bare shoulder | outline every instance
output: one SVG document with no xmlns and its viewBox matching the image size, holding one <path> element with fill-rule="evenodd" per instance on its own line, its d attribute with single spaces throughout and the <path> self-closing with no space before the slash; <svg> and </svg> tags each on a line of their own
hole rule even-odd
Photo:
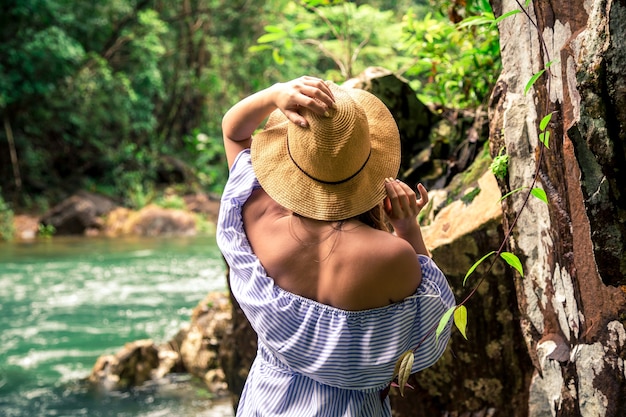
<svg viewBox="0 0 626 417">
<path fill-rule="evenodd" d="M 253 191 L 243 207 L 242 215 L 247 232 L 257 229 L 263 232 L 271 232 L 267 228 L 271 226 L 275 219 L 285 217 L 290 212 L 277 203 L 261 188 L 258 188 Z"/>
<path fill-rule="evenodd" d="M 370 229 L 363 232 L 352 241 L 344 255 L 342 265 L 334 276 L 332 292 L 325 292 L 329 295 L 324 301 L 332 305 L 351 310 L 359 310 L 380 307 L 401 301 L 415 292 L 421 281 L 421 269 L 415 251 L 409 243 L 387 232 Z"/>
<path fill-rule="evenodd" d="M 376 262 L 372 267 L 372 271 L 376 271 L 378 276 L 386 277 L 382 280 L 376 279 L 373 285 L 381 290 L 384 288 L 389 293 L 391 301 L 395 302 L 399 301 L 415 292 L 421 281 L 421 269 L 417 256 L 413 247 L 408 242 L 389 233 L 381 232 L 381 234 L 377 239 L 378 244 L 374 245 L 371 257 Z"/>
</svg>

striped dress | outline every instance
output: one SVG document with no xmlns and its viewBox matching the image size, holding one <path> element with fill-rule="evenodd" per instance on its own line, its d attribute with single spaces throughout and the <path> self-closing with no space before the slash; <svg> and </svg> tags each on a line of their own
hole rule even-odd
<svg viewBox="0 0 626 417">
<path fill-rule="evenodd" d="M 402 353 L 417 346 L 413 368 L 414 373 L 433 364 L 443 354 L 449 338 L 449 327 L 440 335 L 438 344 L 432 330 L 447 309 L 456 303 L 444 275 L 429 257 L 418 255 L 423 275 L 422 282 L 415 294 L 399 302 L 384 307 L 360 311 L 341 310 L 288 292 L 275 285 L 253 252 L 245 234 L 242 219 L 242 207 L 254 189 L 259 185 L 251 166 L 249 150 L 244 150 L 238 156 L 231 169 L 229 179 L 222 196 L 217 231 L 217 242 L 230 268 L 231 290 L 258 336 L 258 352 L 246 381 L 237 412 L 238 417 L 258 416 L 321 417 L 391 417 L 389 398 L 381 399 L 381 392 L 390 384 L 396 361 Z"/>
</svg>

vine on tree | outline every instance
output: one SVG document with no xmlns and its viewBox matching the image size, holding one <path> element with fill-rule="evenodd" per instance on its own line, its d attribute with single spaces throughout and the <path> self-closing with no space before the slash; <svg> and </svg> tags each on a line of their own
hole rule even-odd
<svg viewBox="0 0 626 417">
<path fill-rule="evenodd" d="M 441 318 L 437 326 L 432 329 L 414 349 L 406 352 L 398 359 L 393 378 L 398 377 L 398 385 L 401 395 L 404 395 L 404 389 L 413 361 L 408 358 L 413 357 L 415 352 L 434 330 L 437 341 L 452 319 L 455 326 L 466 340 L 467 316 L 467 310 L 465 303 L 474 295 L 497 260 L 499 256 L 524 278 L 524 273 L 522 263 L 514 253 L 503 251 L 519 217 L 526 206 L 531 195 L 548 205 L 547 195 L 544 190 L 534 186 L 537 182 L 544 149 L 549 149 L 550 131 L 547 129 L 555 112 L 549 112 L 540 120 L 538 137 L 543 146 L 540 149 L 537 166 L 531 185 L 517 188 L 504 195 L 500 200 L 501 201 L 522 190 L 529 189 L 521 207 L 512 223 L 511 223 L 499 249 L 488 253 L 473 264 L 464 277 L 463 287 L 476 268 L 492 255 L 496 255 L 486 271 L 475 286 L 462 302 L 448 309 Z M 465 27 L 484 24 L 495 25 L 504 19 L 522 12 L 538 32 L 541 48 L 548 60 L 544 67 L 530 78 L 524 89 L 526 95 L 544 73 L 551 74 L 549 69 L 553 62 L 549 58 L 547 47 L 537 24 L 526 10 L 532 1 L 526 0 L 523 7 L 519 0 L 515 0 L 519 7 L 504 14 L 496 19 L 492 12 L 484 12 L 479 16 L 473 16 L 466 19 L 459 24 L 460 27 Z M 498 179 L 505 179 L 508 169 L 508 157 L 501 149 L 491 166 L 491 170 Z M 546 82 L 548 90 L 550 85 L 550 76 Z M 546 109 L 548 104 L 546 100 Z"/>
</svg>

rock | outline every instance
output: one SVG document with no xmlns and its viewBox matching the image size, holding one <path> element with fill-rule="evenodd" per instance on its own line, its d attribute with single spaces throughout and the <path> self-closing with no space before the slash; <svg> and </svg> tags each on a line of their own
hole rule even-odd
<svg viewBox="0 0 626 417">
<path fill-rule="evenodd" d="M 39 222 L 39 218 L 34 216 L 24 215 L 16 215 L 13 220 L 15 229 L 14 232 L 14 236 L 19 240 L 31 240 L 37 237 Z"/>
<path fill-rule="evenodd" d="M 219 353 L 221 344 L 225 336 L 230 332 L 232 318 L 230 301 L 225 294 L 217 293 L 211 293 L 193 310 L 190 327 L 180 345 L 180 353 L 184 367 L 192 374 L 204 380 L 210 391 L 221 395 L 228 391 L 224 372 L 221 367 Z"/>
<path fill-rule="evenodd" d="M 417 154 L 423 150 L 430 147 L 429 135 L 432 127 L 441 118 L 418 99 L 415 92 L 411 88 L 407 81 L 403 80 L 384 68 L 376 67 L 369 67 L 355 78 L 346 81 L 342 86 L 362 89 L 376 95 L 389 109 L 397 123 L 400 134 L 402 156 L 401 171 L 406 171 L 411 165 L 411 156 Z"/>
<path fill-rule="evenodd" d="M 105 233 L 110 236 L 130 235 L 149 236 L 170 236 L 174 235 L 178 236 L 193 235 L 196 233 L 196 220 L 193 214 L 183 210 L 162 208 L 155 205 L 148 205 L 137 212 L 124 208 L 119 208 L 110 213 L 106 221 Z"/>
<path fill-rule="evenodd" d="M 96 362 L 87 380 L 94 385 L 105 390 L 119 390 L 141 385 L 148 381 L 161 379 L 172 373 L 187 372 L 202 379 L 206 384 L 209 391 L 217 396 L 226 395 L 228 388 L 218 353 L 225 335 L 231 330 L 231 306 L 227 293 L 211 293 L 194 309 L 190 325 L 185 329 L 181 329 L 173 340 L 158 346 L 151 340 L 142 340 L 129 343 L 114 355 L 102 355 Z"/>
<path fill-rule="evenodd" d="M 242 393 L 249 370 L 255 358 L 257 350 L 257 336 L 251 326 L 233 295 L 230 292 L 230 299 L 232 307 L 232 315 L 230 331 L 224 338 L 220 347 L 220 362 L 225 375 L 233 407 L 236 411 Z M 226 276 L 228 277 L 228 268 Z"/>
<path fill-rule="evenodd" d="M 186 205 L 187 209 L 195 213 L 206 215 L 209 220 L 213 222 L 217 221 L 219 211 L 220 197 L 204 193 L 197 193 L 195 194 L 184 195 L 183 199 Z"/>
<path fill-rule="evenodd" d="M 424 219 L 432 219 L 422 230 L 424 239 L 435 261 L 445 274 L 460 304 L 477 287 L 470 300 L 466 302 L 468 320 L 466 341 L 457 330 L 453 330 L 451 341 L 442 358 L 433 366 L 411 376 L 408 383 L 415 389 L 406 391 L 403 398 L 394 388 L 390 394 L 395 417 L 409 416 L 458 415 L 477 416 L 484 415 L 523 416 L 528 407 L 525 389 L 532 374 L 532 365 L 529 358 L 520 348 L 524 345 L 519 319 L 510 308 L 516 304 L 516 291 L 512 269 L 498 258 L 489 272 L 486 267 L 495 259 L 490 256 L 464 283 L 466 273 L 475 262 L 488 253 L 498 249 L 504 237 L 502 225 L 501 192 L 493 175 L 487 168 L 489 163 L 478 157 L 468 170 L 456 176 L 445 189 L 431 192 L 433 205 L 430 216 L 426 214 Z"/>
<path fill-rule="evenodd" d="M 106 215 L 117 206 L 112 200 L 100 195 L 84 191 L 80 191 L 55 206 L 41 217 L 40 223 L 44 225 L 50 225 L 54 227 L 56 235 L 81 235 L 90 229 L 101 229 L 103 225 L 100 216 Z"/>
<path fill-rule="evenodd" d="M 138 386 L 151 379 L 153 371 L 158 369 L 159 361 L 159 351 L 156 345 L 150 340 L 139 340 L 125 345 L 124 348 L 114 355 L 105 355 L 100 357 L 96 362 L 88 379 L 92 383 L 100 387 L 110 390 L 123 389 L 134 386 Z"/>
<path fill-rule="evenodd" d="M 453 202 L 442 208 L 436 215 L 431 225 L 422 228 L 424 239 L 428 248 L 438 248 L 449 244 L 460 237 L 469 234 L 478 229 L 493 222 L 500 224 L 502 217 L 502 210 L 499 202 L 501 195 L 497 181 L 491 172 L 485 172 L 479 179 L 475 189 L 479 191 L 469 204 L 460 199 Z M 453 270 L 463 269 L 467 271 L 473 262 L 469 264 L 457 260 L 445 270 L 455 269 Z M 438 197 L 439 202 L 442 197 Z"/>
</svg>

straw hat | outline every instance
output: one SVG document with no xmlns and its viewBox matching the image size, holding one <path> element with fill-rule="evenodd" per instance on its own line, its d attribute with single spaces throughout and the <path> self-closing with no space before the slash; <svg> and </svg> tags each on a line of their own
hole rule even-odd
<svg viewBox="0 0 626 417">
<path fill-rule="evenodd" d="M 368 211 L 382 201 L 386 195 L 383 179 L 397 176 L 400 163 L 400 143 L 398 129 L 394 119 L 386 106 L 372 94 L 360 89 L 345 89 L 330 83 L 337 109 L 330 109 L 328 117 L 304 110 L 302 114 L 310 124 L 305 128 L 289 121 L 280 110 L 274 111 L 270 116 L 263 131 L 254 136 L 251 146 L 251 156 L 253 168 L 262 187 L 276 202 L 298 214 L 313 219 L 331 221 L 347 219 Z"/>
</svg>

